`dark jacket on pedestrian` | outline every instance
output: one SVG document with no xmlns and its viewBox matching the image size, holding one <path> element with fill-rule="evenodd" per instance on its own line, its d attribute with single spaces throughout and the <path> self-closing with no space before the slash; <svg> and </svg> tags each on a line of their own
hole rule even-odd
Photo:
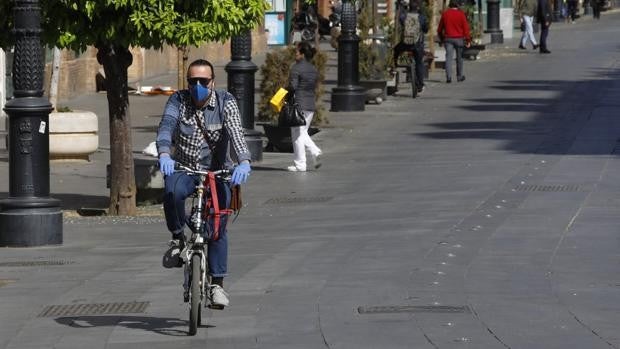
<svg viewBox="0 0 620 349">
<path fill-rule="evenodd" d="M 548 0 L 538 0 L 537 13 L 537 18 L 538 22 L 543 24 L 552 22 L 552 15 L 551 6 Z"/>
<path fill-rule="evenodd" d="M 316 111 L 315 100 L 315 91 L 319 77 L 317 69 L 305 58 L 294 64 L 291 69 L 289 79 L 289 89 L 293 90 L 296 100 L 299 104 L 302 110 L 312 111 Z"/>
</svg>

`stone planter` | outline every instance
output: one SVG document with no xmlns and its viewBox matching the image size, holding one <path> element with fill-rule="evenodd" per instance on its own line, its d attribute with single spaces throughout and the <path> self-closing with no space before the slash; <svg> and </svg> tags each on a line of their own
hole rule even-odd
<svg viewBox="0 0 620 349">
<path fill-rule="evenodd" d="M 85 161 L 89 161 L 89 156 L 95 152 L 98 148 L 98 121 L 95 113 L 87 111 L 73 111 L 71 112 L 51 112 L 49 118 L 49 150 L 50 160 Z"/>
<path fill-rule="evenodd" d="M 379 104 L 386 99 L 387 95 L 387 80 L 360 80 L 358 84 L 366 90 L 366 102 L 375 102 Z"/>
<path fill-rule="evenodd" d="M 485 45 L 481 44 L 473 44 L 468 48 L 464 48 L 463 51 L 463 57 L 470 60 L 476 60 L 478 57 L 479 52 L 485 49 Z"/>
</svg>

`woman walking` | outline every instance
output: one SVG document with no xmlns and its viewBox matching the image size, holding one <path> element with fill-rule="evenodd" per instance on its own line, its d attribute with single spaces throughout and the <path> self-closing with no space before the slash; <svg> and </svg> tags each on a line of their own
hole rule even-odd
<svg viewBox="0 0 620 349">
<path fill-rule="evenodd" d="M 312 65 L 311 61 L 316 51 L 306 42 L 297 43 L 295 54 L 296 63 L 292 67 L 289 76 L 289 93 L 294 93 L 294 97 L 303 111 L 307 125 L 291 127 L 291 134 L 293 143 L 294 155 L 294 165 L 286 167 L 288 171 L 297 172 L 303 172 L 307 170 L 306 157 L 306 147 L 312 156 L 314 168 L 318 168 L 321 166 L 320 159 L 322 152 L 310 137 L 308 133 L 309 128 L 316 109 L 315 102 L 315 90 L 318 84 L 319 78 L 318 70 Z"/>
</svg>

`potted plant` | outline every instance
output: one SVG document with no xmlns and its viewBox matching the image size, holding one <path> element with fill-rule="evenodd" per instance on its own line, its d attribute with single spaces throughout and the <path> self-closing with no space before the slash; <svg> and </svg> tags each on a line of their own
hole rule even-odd
<svg viewBox="0 0 620 349">
<path fill-rule="evenodd" d="M 278 127 L 278 113 L 271 106 L 269 102 L 271 98 L 279 88 L 288 86 L 290 69 L 295 60 L 295 45 L 285 47 L 266 53 L 266 58 L 264 63 L 260 68 L 261 81 L 260 86 L 261 95 L 258 104 L 257 124 L 261 125 L 268 140 L 266 151 L 271 151 L 292 152 L 292 142 L 291 138 L 290 127 Z M 321 101 L 324 93 L 324 88 L 322 82 L 324 82 L 327 59 L 327 55 L 321 51 L 317 51 L 312 62 L 319 72 L 319 81 L 316 92 L 316 104 L 317 108 L 309 132 L 311 136 L 319 131 L 316 126 L 328 123 L 326 109 Z"/>
<path fill-rule="evenodd" d="M 479 12 L 477 11 L 477 7 L 474 3 L 468 2 L 462 6 L 462 10 L 465 12 L 467 20 L 470 26 L 472 41 L 469 48 L 464 48 L 463 55 L 465 58 L 474 60 L 477 59 L 479 52 L 485 49 L 485 45 L 481 44 L 482 30 L 482 24 L 479 17 Z"/>
<path fill-rule="evenodd" d="M 360 79 L 359 84 L 367 90 L 367 101 L 375 101 L 379 103 L 386 98 L 387 92 L 387 81 L 393 78 L 390 74 L 390 67 L 392 59 L 391 38 L 394 32 L 393 25 L 390 27 L 388 22 L 382 23 L 381 32 L 385 35 L 375 35 L 375 26 L 373 22 L 372 7 L 366 0 L 362 5 L 362 10 L 358 18 L 357 25 L 360 39 L 359 46 L 359 67 Z"/>
</svg>

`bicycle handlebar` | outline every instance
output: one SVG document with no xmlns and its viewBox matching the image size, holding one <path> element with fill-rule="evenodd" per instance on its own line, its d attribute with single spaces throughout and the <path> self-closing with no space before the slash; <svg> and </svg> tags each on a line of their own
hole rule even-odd
<svg viewBox="0 0 620 349">
<path fill-rule="evenodd" d="M 221 176 L 226 176 L 231 174 L 231 171 L 227 169 L 218 170 L 214 171 L 207 171 L 195 170 L 185 166 L 178 163 L 176 163 L 175 166 L 175 170 L 180 171 L 186 172 L 192 174 L 204 175 L 208 175 L 210 173 Z"/>
</svg>

